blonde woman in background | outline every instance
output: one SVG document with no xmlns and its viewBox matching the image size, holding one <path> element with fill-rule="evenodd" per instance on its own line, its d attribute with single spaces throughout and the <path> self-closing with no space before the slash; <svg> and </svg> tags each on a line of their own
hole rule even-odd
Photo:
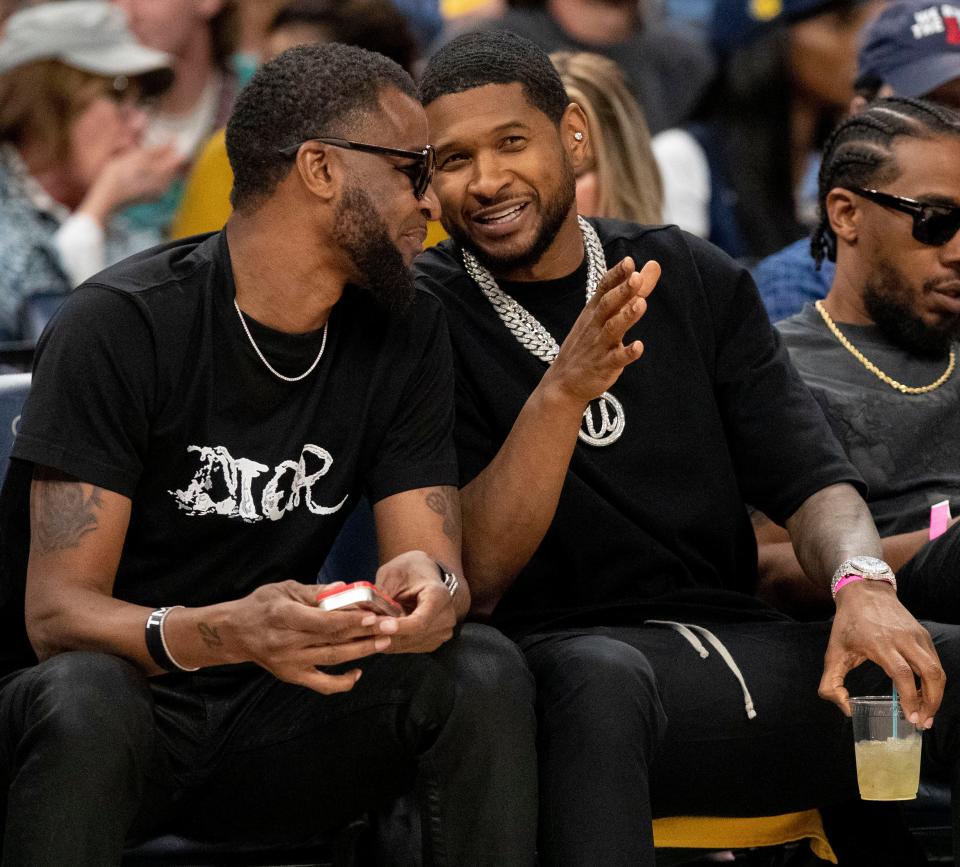
<svg viewBox="0 0 960 867">
<path fill-rule="evenodd" d="M 616 63 L 600 55 L 588 52 L 554 52 L 550 57 L 562 80 L 569 98 L 581 107 L 589 122 L 588 151 L 593 160 L 578 172 L 576 190 L 578 212 L 586 216 L 612 217 L 642 224 L 663 223 L 663 186 L 652 149 L 649 131 L 642 110 L 626 86 L 623 74 Z"/>
</svg>

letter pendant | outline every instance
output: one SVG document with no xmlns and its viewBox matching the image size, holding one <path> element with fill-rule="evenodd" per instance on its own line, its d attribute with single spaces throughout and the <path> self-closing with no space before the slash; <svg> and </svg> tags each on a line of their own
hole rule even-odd
<svg viewBox="0 0 960 867">
<path fill-rule="evenodd" d="M 610 392 L 604 392 L 600 397 L 590 403 L 584 412 L 581 427 L 578 435 L 581 440 L 590 445 L 601 447 L 613 444 L 620 438 L 625 428 L 625 416 L 622 404 Z"/>
</svg>

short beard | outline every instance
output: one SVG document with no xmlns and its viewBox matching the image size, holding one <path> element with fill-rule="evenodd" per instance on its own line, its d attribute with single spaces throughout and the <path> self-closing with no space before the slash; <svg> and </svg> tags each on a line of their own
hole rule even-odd
<svg viewBox="0 0 960 867">
<path fill-rule="evenodd" d="M 345 190 L 336 209 L 333 240 L 347 252 L 360 275 L 358 285 L 365 290 L 376 303 L 391 312 L 401 313 L 409 307 L 415 295 L 414 282 L 400 251 L 390 238 L 387 227 L 368 194 L 361 187 L 353 186 Z"/>
<path fill-rule="evenodd" d="M 500 256 L 478 248 L 472 244 L 469 234 L 459 226 L 443 221 L 444 227 L 457 244 L 469 250 L 485 268 L 495 275 L 502 275 L 517 270 L 529 268 L 537 264 L 552 243 L 575 201 L 576 191 L 576 181 L 574 171 L 568 160 L 564 158 L 560 182 L 554 196 L 548 199 L 540 199 L 543 206 L 542 220 L 540 228 L 530 247 L 526 250 L 511 256 Z"/>
<path fill-rule="evenodd" d="M 880 260 L 871 278 L 866 284 L 863 291 L 864 306 L 869 316 L 888 340 L 912 355 L 933 360 L 941 359 L 947 355 L 953 342 L 960 338 L 960 318 L 947 319 L 943 327 L 935 328 L 930 326 L 914 313 L 905 300 L 904 281 L 900 273 L 887 260 Z M 932 290 L 936 284 L 928 283 L 923 286 L 924 292 Z"/>
</svg>

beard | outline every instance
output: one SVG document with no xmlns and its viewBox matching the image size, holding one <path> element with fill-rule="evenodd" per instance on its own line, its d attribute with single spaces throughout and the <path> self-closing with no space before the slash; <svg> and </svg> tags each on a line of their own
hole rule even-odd
<svg viewBox="0 0 960 867">
<path fill-rule="evenodd" d="M 947 355 L 953 342 L 960 338 L 960 317 L 946 318 L 940 326 L 931 326 L 915 313 L 911 307 L 904 287 L 907 283 L 903 276 L 889 261 L 881 259 L 864 287 L 863 298 L 866 311 L 885 337 L 897 346 L 916 356 L 933 360 L 942 359 Z M 929 281 L 921 287 L 925 293 L 936 288 L 936 281 Z"/>
<path fill-rule="evenodd" d="M 401 313 L 412 303 L 415 292 L 413 280 L 400 251 L 391 239 L 386 225 L 368 194 L 361 187 L 353 186 L 345 190 L 336 209 L 333 239 L 350 257 L 360 275 L 357 283 L 377 304 L 394 313 Z"/>
<path fill-rule="evenodd" d="M 518 269 L 525 269 L 536 265 L 552 243 L 575 201 L 576 179 L 570 161 L 563 157 L 561 178 L 553 195 L 544 199 L 537 192 L 535 201 L 541 204 L 541 222 L 535 238 L 527 249 L 518 253 L 502 255 L 478 248 L 472 242 L 468 232 L 460 226 L 443 219 L 442 224 L 453 240 L 460 246 L 470 251 L 482 265 L 494 275 L 502 275 Z M 494 206 L 498 203 L 494 201 L 487 206 Z"/>
</svg>

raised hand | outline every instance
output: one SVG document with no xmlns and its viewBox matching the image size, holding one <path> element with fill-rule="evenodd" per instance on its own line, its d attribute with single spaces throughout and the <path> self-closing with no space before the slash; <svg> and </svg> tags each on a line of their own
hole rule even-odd
<svg viewBox="0 0 960 867">
<path fill-rule="evenodd" d="M 594 295 L 581 312 L 560 348 L 559 353 L 544 377 L 544 385 L 550 384 L 585 405 L 611 387 L 619 377 L 623 369 L 641 356 L 644 348 L 641 341 L 636 340 L 624 345 L 623 340 L 627 331 L 642 318 L 647 309 L 647 298 L 658 282 L 661 271 L 659 264 L 651 260 L 637 273 L 633 258 L 625 257 L 604 275 Z"/>
</svg>

